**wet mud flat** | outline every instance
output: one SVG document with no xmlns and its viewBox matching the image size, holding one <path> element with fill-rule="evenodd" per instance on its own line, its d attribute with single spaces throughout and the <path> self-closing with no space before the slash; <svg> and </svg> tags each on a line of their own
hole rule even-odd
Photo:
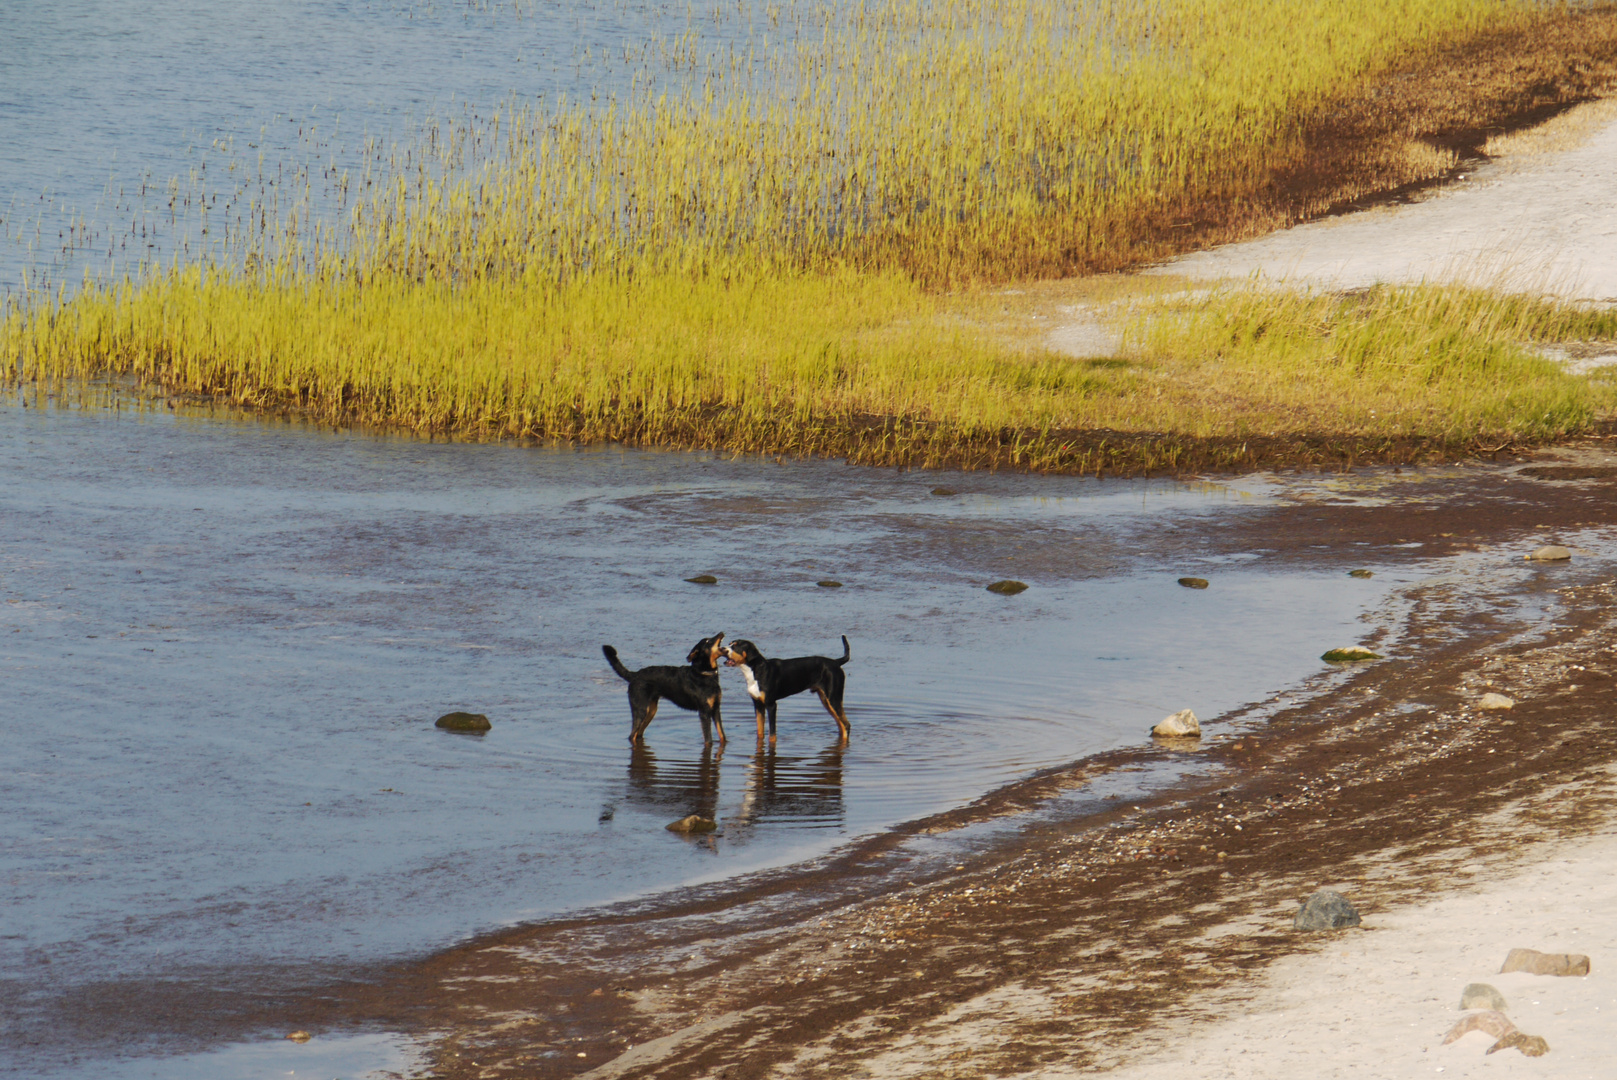
<svg viewBox="0 0 1617 1080">
<path fill-rule="evenodd" d="M 1114 1065 L 1182 1028 L 1274 958 L 1320 945 L 1291 931 L 1290 914 L 1320 884 L 1345 888 L 1368 914 L 1523 857 L 1535 842 L 1584 831 L 1613 813 L 1617 736 L 1607 721 L 1617 638 L 1617 573 L 1595 549 L 1613 528 L 1610 444 L 1593 442 L 1520 461 L 1431 474 L 1387 472 L 1327 485 L 1256 513 L 1199 523 L 1176 542 L 1196 551 L 1268 550 L 1272 559 L 1312 562 L 1352 544 L 1375 544 L 1377 567 L 1452 555 L 1456 569 L 1409 588 L 1406 624 L 1381 661 L 1323 677 L 1300 690 L 1213 718 L 1200 746 L 1139 745 L 1042 772 L 962 806 L 856 842 L 811 863 L 486 936 L 430 957 L 296 992 L 211 999 L 193 986 L 145 987 L 122 1014 L 132 1029 L 155 1022 L 334 1034 L 383 1028 L 421 1038 L 429 1056 L 420 1075 L 448 1077 L 996 1075 Z M 1523 551 L 1568 537 L 1576 555 L 1568 564 L 1524 564 Z M 1474 701 L 1489 689 L 1518 699 L 1511 712 L 1479 713 Z M 71 1006 L 51 1022 L 72 1025 Z"/>
</svg>

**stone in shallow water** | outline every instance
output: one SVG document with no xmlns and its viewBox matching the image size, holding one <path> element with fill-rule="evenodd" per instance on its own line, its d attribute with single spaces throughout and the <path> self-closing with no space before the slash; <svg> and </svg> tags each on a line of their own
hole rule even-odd
<svg viewBox="0 0 1617 1080">
<path fill-rule="evenodd" d="M 1177 579 L 1177 583 L 1181 586 L 1192 589 L 1205 589 L 1209 587 L 1209 583 L 1206 579 L 1195 577 L 1181 577 Z"/>
<path fill-rule="evenodd" d="M 1494 1010 L 1502 1013 L 1507 1007 L 1506 999 L 1495 987 L 1484 983 L 1470 983 L 1462 991 L 1459 1010 L 1481 1009 Z"/>
<path fill-rule="evenodd" d="M 1369 649 L 1361 646 L 1349 646 L 1328 651 L 1320 656 L 1322 660 L 1333 663 L 1341 663 L 1356 662 L 1382 659 L 1383 657 Z"/>
<path fill-rule="evenodd" d="M 1348 576 L 1355 578 L 1366 579 L 1374 577 L 1373 572 L 1367 569 L 1357 569 L 1348 572 Z"/>
<path fill-rule="evenodd" d="M 1590 969 L 1590 960 L 1588 956 L 1579 954 L 1548 954 L 1525 948 L 1512 948 L 1499 973 L 1523 971 L 1536 975 L 1561 976 L 1588 976 Z"/>
<path fill-rule="evenodd" d="M 835 589 L 843 587 L 842 583 L 838 581 L 828 579 L 816 582 L 818 587 Z"/>
<path fill-rule="evenodd" d="M 717 583 L 718 579 L 714 576 L 710 574 L 701 574 L 683 580 L 689 583 L 693 583 L 703 585 L 712 585 Z"/>
<path fill-rule="evenodd" d="M 1192 710 L 1184 709 L 1164 719 L 1151 729 L 1151 735 L 1161 737 L 1178 737 L 1199 736 L 1201 732 L 1198 719 Z"/>
<path fill-rule="evenodd" d="M 1360 925 L 1361 919 L 1357 911 L 1344 895 L 1329 889 L 1320 889 L 1307 899 L 1294 918 L 1294 925 L 1297 929 L 1311 931 L 1338 929 Z"/>
<path fill-rule="evenodd" d="M 931 495 L 942 497 L 948 497 L 958 494 L 956 490 L 946 487 L 937 487 L 931 490 Z"/>
<path fill-rule="evenodd" d="M 284 1038 L 288 1040 L 300 1043 L 305 1043 L 310 1041 L 312 1037 L 308 1031 L 302 1030 L 298 1030 L 288 1033 Z"/>
<path fill-rule="evenodd" d="M 1515 703 L 1514 699 L 1502 694 L 1491 692 L 1483 695 L 1477 702 L 1477 707 L 1482 710 L 1495 711 L 1512 709 Z"/>
<path fill-rule="evenodd" d="M 1002 595 L 1015 595 L 1024 591 L 1029 587 L 1026 583 L 1008 579 L 995 582 L 987 586 L 987 591 Z"/>
<path fill-rule="evenodd" d="M 457 711 L 448 713 L 437 719 L 435 727 L 449 731 L 468 733 L 481 733 L 490 730 L 492 725 L 485 715 Z"/>
<path fill-rule="evenodd" d="M 668 824 L 665 829 L 672 832 L 691 834 L 712 832 L 717 828 L 716 821 L 693 814 L 682 819 Z"/>
<path fill-rule="evenodd" d="M 1571 551 L 1563 546 L 1553 545 L 1547 545 L 1539 548 L 1523 557 L 1531 561 L 1541 561 L 1545 562 L 1566 561 L 1571 559 L 1572 555 Z"/>
</svg>

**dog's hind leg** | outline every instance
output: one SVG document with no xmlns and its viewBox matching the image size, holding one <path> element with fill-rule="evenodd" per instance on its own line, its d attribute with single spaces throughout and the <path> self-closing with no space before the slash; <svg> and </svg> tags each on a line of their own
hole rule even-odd
<svg viewBox="0 0 1617 1080">
<path fill-rule="evenodd" d="M 644 732 L 656 715 L 659 702 L 658 696 L 654 694 L 638 697 L 631 686 L 630 697 L 631 711 L 633 726 L 629 740 L 632 744 L 641 742 Z"/>
<path fill-rule="evenodd" d="M 717 732 L 718 742 L 721 747 L 727 742 L 722 723 L 721 707 L 719 702 L 715 701 L 712 711 L 713 722 Z"/>
<path fill-rule="evenodd" d="M 842 706 L 842 684 L 840 680 L 832 680 L 829 689 L 817 686 L 813 688 L 827 712 L 831 715 L 838 726 L 841 740 L 846 741 L 849 737 L 851 729 Z"/>
</svg>

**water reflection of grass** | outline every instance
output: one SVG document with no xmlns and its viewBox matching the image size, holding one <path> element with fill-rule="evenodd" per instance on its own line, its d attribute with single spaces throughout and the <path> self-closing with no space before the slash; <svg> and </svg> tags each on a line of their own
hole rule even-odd
<svg viewBox="0 0 1617 1080">
<path fill-rule="evenodd" d="M 1607 391 L 1525 356 L 1508 334 L 1608 333 L 1568 311 L 1517 303 L 1515 323 L 1479 325 L 1476 295 L 1382 294 L 1369 302 L 1226 297 L 1148 324 L 1127 364 L 1070 359 L 1010 342 L 984 327 L 982 283 L 1116 266 L 1162 251 L 1162 227 L 1204 206 L 1239 207 L 1307 156 L 1304 115 L 1420 44 L 1544 17 L 1529 6 L 1492 0 L 1110 1 L 1094 5 L 892 1 L 849 8 L 791 7 L 792 45 L 763 53 L 662 57 L 702 76 L 613 103 L 513 109 L 492 120 L 433 127 L 359 184 L 344 221 L 315 221 L 295 198 L 237 224 L 218 260 L 27 301 L 7 318 L 0 343 L 13 380 L 120 373 L 262 409 L 301 409 L 322 418 L 444 431 L 848 455 L 856 461 L 1094 469 L 1245 463 L 1254 438 L 1326 435 L 1368 452 L 1397 441 L 1455 446 L 1479 437 L 1546 438 L 1583 428 L 1610 408 Z M 1430 174 L 1453 160 L 1429 148 L 1400 167 Z"/>
</svg>

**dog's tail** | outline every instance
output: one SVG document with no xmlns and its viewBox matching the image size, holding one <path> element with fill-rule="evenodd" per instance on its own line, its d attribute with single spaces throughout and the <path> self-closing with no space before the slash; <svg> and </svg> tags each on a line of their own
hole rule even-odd
<svg viewBox="0 0 1617 1080">
<path fill-rule="evenodd" d="M 617 650 L 612 645 L 602 645 L 602 652 L 614 671 L 622 678 L 626 680 L 632 680 L 634 673 L 625 667 L 618 658 Z"/>
<path fill-rule="evenodd" d="M 841 658 L 833 661 L 839 667 L 846 664 L 849 660 L 851 656 L 851 649 L 847 638 L 844 634 L 841 638 L 844 648 L 844 653 Z"/>
</svg>

